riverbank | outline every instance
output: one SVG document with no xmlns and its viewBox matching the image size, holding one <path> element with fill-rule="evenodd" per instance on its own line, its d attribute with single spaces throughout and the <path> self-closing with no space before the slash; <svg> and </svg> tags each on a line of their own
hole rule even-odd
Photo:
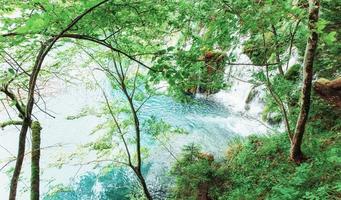
<svg viewBox="0 0 341 200">
<path fill-rule="evenodd" d="M 182 159 L 173 169 L 173 173 L 176 177 L 176 187 L 173 188 L 174 199 L 195 199 L 200 196 L 204 199 L 218 199 L 222 200 L 237 199 L 284 199 L 288 200 L 301 199 L 341 199 L 341 181 L 339 171 L 341 164 L 340 156 L 341 148 L 341 134 L 338 120 L 333 120 L 334 125 L 329 130 L 314 127 L 320 122 L 318 121 L 313 123 L 308 127 L 309 132 L 305 135 L 305 141 L 302 148 L 306 157 L 305 163 L 298 165 L 289 160 L 290 143 L 285 133 L 266 136 L 255 135 L 230 143 L 226 152 L 225 161 L 221 162 L 214 162 L 206 157 L 202 157 L 204 153 L 199 150 L 195 151 L 184 151 Z M 195 158 L 189 160 L 188 157 Z"/>
</svg>

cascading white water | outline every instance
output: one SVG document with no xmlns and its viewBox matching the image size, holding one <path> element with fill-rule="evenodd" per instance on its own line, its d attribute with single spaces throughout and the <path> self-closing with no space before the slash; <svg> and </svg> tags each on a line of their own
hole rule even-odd
<svg viewBox="0 0 341 200">
<path fill-rule="evenodd" d="M 252 63 L 248 56 L 242 53 L 242 44 L 235 49 L 233 53 L 237 56 L 237 63 L 243 63 L 240 65 L 236 65 L 228 66 L 225 70 L 225 78 L 231 83 L 232 87 L 226 90 L 222 90 L 215 94 L 209 98 L 221 103 L 230 109 L 232 112 L 239 113 L 249 119 L 249 120 L 240 121 L 232 124 L 238 124 L 238 128 L 234 130 L 240 133 L 246 133 L 243 135 L 248 135 L 249 133 L 242 131 L 247 127 L 251 128 L 256 133 L 266 133 L 266 126 L 264 126 L 264 123 L 260 123 L 261 119 L 261 114 L 264 108 L 264 103 L 262 99 L 265 95 L 266 90 L 265 86 L 253 87 L 255 86 L 247 81 L 252 79 L 252 74 L 258 72 L 262 69 L 258 66 L 249 65 Z M 297 48 L 293 47 L 288 63 L 288 65 L 283 63 L 283 68 L 285 72 L 290 69 L 291 66 L 298 63 L 299 57 Z M 254 89 L 255 95 L 250 102 L 247 102 L 248 95 Z M 288 52 L 289 54 L 289 48 L 285 53 L 283 57 L 287 57 Z M 247 63 L 248 65 L 242 65 Z M 251 130 L 248 129 L 244 131 Z"/>
<path fill-rule="evenodd" d="M 237 63 L 241 63 L 241 65 L 232 65 L 225 68 L 225 77 L 227 81 L 231 83 L 232 87 L 227 90 L 222 90 L 216 94 L 214 94 L 211 98 L 222 103 L 233 111 L 236 112 L 245 112 L 245 106 L 247 97 L 253 86 L 249 81 L 250 81 L 253 73 L 259 71 L 259 67 L 251 65 L 242 65 L 243 63 L 247 64 L 252 63 L 250 59 L 246 55 L 242 53 L 242 47 L 237 47 L 233 53 L 237 56 Z M 260 98 L 255 98 L 251 103 L 248 113 L 255 115 L 259 114 L 263 108 L 261 101 L 256 100 Z"/>
</svg>

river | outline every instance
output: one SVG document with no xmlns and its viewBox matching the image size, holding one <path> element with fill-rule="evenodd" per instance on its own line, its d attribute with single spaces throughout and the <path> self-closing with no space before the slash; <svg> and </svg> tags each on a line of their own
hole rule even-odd
<svg viewBox="0 0 341 200">
<path fill-rule="evenodd" d="M 93 166 L 68 164 L 58 167 L 55 159 L 63 157 L 67 160 L 67 155 L 71 152 L 77 151 L 79 146 L 96 138 L 90 134 L 95 127 L 105 119 L 94 116 L 87 116 L 72 120 L 65 120 L 68 116 L 77 114 L 85 108 L 99 109 L 100 104 L 103 100 L 100 91 L 91 89 L 81 82 L 71 85 L 59 81 L 51 82 L 50 86 L 59 86 L 54 89 L 47 91 L 46 106 L 55 118 L 50 117 L 36 109 L 34 113 L 41 122 L 43 128 L 42 133 L 42 182 L 41 187 L 46 200 L 66 199 L 71 200 L 96 199 L 101 200 L 114 199 L 124 199 L 125 195 L 131 191 L 135 184 L 134 177 L 129 170 L 121 168 L 115 168 L 104 174 L 99 168 L 93 170 Z M 251 87 L 249 83 L 238 82 L 228 91 L 222 91 L 209 97 L 197 97 L 189 104 L 179 102 L 166 95 L 153 96 L 143 107 L 139 116 L 142 122 L 154 116 L 175 127 L 183 128 L 189 134 L 172 136 L 168 142 L 173 153 L 178 156 L 184 145 L 194 143 L 199 144 L 203 151 L 214 154 L 217 160 L 222 158 L 229 142 L 237 137 L 244 137 L 251 134 L 266 133 L 266 128 L 256 120 L 247 118 L 242 114 L 245 106 L 245 100 Z M 166 188 L 171 181 L 167 174 L 174 160 L 168 151 L 164 147 L 148 142 L 144 142 L 150 150 L 150 156 L 144 160 L 144 171 L 148 184 L 155 192 Z M 4 166 L 16 153 L 18 129 L 12 127 L 0 131 L 0 167 Z M 29 175 L 29 155 L 24 164 L 22 180 L 20 183 L 19 199 L 28 199 Z M 8 194 L 9 176 L 5 173 L 13 167 L 13 162 L 0 171 L 0 199 L 6 198 Z M 248 112 L 254 117 L 259 118 L 259 113 L 262 109 L 261 102 L 255 101 Z M 0 120 L 6 119 L 6 114 L 2 110 Z M 94 156 L 90 154 L 86 160 L 91 160 Z M 30 138 L 27 142 L 30 149 Z M 87 74 L 84 70 L 81 74 Z"/>
</svg>

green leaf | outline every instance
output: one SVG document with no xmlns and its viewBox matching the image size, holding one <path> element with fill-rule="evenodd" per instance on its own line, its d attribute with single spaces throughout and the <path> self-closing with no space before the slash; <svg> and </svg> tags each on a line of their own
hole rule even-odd
<svg viewBox="0 0 341 200">
<path fill-rule="evenodd" d="M 330 45 L 334 44 L 332 43 L 336 41 L 336 32 L 334 31 L 332 32 L 331 32 L 327 35 L 324 37 L 324 41 L 329 45 Z"/>
<path fill-rule="evenodd" d="M 10 68 L 9 67 L 8 72 L 13 75 L 15 74 L 15 73 L 14 69 Z"/>
</svg>

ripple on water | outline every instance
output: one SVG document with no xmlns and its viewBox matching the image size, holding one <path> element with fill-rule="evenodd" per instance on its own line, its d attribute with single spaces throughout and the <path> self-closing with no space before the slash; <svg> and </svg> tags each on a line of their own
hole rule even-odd
<svg viewBox="0 0 341 200">
<path fill-rule="evenodd" d="M 168 142 L 169 148 L 175 155 L 179 155 L 183 146 L 192 143 L 196 143 L 201 145 L 203 150 L 214 154 L 217 158 L 223 155 L 229 141 L 235 136 L 240 134 L 239 129 L 247 133 L 252 131 L 253 127 L 248 127 L 251 123 L 237 114 L 233 113 L 223 105 L 217 102 L 204 98 L 194 99 L 192 103 L 186 104 L 181 103 L 174 100 L 170 97 L 164 96 L 154 96 L 146 102 L 139 113 L 142 124 L 146 120 L 153 116 L 166 122 L 173 126 L 185 129 L 190 134 L 172 136 Z M 158 143 L 144 141 L 144 145 L 149 145 L 150 151 L 150 156 L 144 162 L 144 172 L 150 188 L 161 188 L 171 183 L 170 177 L 166 175 L 175 160 L 165 148 L 161 145 L 155 145 Z M 120 184 L 110 184 L 105 182 L 105 180 L 124 182 L 131 184 L 126 178 L 134 179 L 132 173 L 128 170 L 123 172 L 119 169 L 102 176 L 100 184 L 97 176 L 89 176 L 88 178 L 92 178 L 97 180 L 97 184 L 95 184 L 86 190 L 95 191 L 92 198 L 103 199 L 113 199 Z M 84 179 L 74 183 L 74 188 L 85 187 Z M 119 198 L 124 199 L 121 195 Z M 129 190 L 125 190 L 127 193 Z"/>
</svg>

